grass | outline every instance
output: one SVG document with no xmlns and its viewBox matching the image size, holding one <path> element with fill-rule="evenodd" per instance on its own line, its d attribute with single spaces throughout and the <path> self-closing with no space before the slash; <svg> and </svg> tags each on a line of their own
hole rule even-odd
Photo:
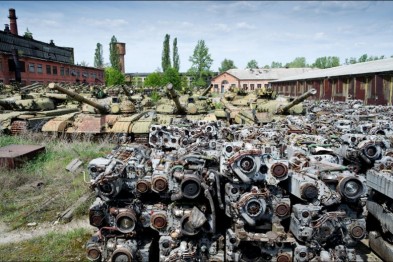
<svg viewBox="0 0 393 262">
<path fill-rule="evenodd" d="M 1 261 L 88 261 L 85 254 L 85 244 L 91 236 L 91 231 L 84 229 L 78 229 L 76 230 L 70 231 L 64 234 L 56 233 L 50 233 L 47 235 L 42 237 L 38 237 L 32 240 L 9 244 L 4 245 L 0 245 Z"/>
<path fill-rule="evenodd" d="M 5 223 L 9 227 L 13 229 L 25 226 L 27 223 L 34 222 L 38 223 L 42 222 L 55 221 L 60 213 L 67 209 L 84 194 L 91 191 L 83 179 L 83 174 L 79 173 L 73 174 L 64 169 L 75 157 L 81 159 L 84 163 L 84 169 L 90 160 L 108 154 L 115 145 L 105 140 L 95 143 L 88 138 L 82 139 L 74 142 L 70 142 L 65 139 L 54 139 L 43 134 L 37 133 L 28 133 L 20 136 L 0 136 L 0 147 L 12 144 L 25 144 L 44 145 L 46 148 L 46 153 L 38 155 L 34 160 L 30 161 L 20 168 L 14 170 L 0 169 L 0 208 L 0 222 Z M 76 210 L 75 217 L 87 215 L 88 202 Z"/>
</svg>

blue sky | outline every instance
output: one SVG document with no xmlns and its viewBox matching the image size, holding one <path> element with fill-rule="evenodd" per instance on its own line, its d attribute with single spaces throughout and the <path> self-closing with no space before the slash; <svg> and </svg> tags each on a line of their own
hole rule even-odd
<svg viewBox="0 0 393 262">
<path fill-rule="evenodd" d="M 248 61 L 255 59 L 261 67 L 274 61 L 285 63 L 303 55 L 308 63 L 313 63 L 316 58 L 323 56 L 339 56 L 342 64 L 346 58 L 359 57 L 363 54 L 393 56 L 393 2 L 385 1 L 234 1 L 108 1 L 0 1 L 0 24 L 9 23 L 8 8 L 15 8 L 17 17 L 19 35 L 23 35 L 27 27 L 37 41 L 49 42 L 52 38 L 57 46 L 74 47 L 75 62 L 86 62 L 92 67 L 94 63 L 94 53 L 97 42 L 103 45 L 105 63 L 109 63 L 109 41 L 114 34 L 118 41 L 126 43 L 125 72 L 151 72 L 160 68 L 162 48 L 164 37 L 168 32 L 172 39 L 177 37 L 180 60 L 180 71 L 187 71 L 191 65 L 189 61 L 198 40 L 204 40 L 214 61 L 211 68 L 215 72 L 225 58 L 233 60 L 237 68 L 245 68 Z"/>
</svg>

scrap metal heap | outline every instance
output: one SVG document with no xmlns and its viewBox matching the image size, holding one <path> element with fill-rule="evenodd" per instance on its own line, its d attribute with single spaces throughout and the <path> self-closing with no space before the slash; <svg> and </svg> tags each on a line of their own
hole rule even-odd
<svg viewBox="0 0 393 262">
<path fill-rule="evenodd" d="M 86 245 L 88 259 L 92 261 L 332 261 L 367 261 L 367 256 L 357 253 L 357 244 L 369 235 L 370 246 L 385 260 L 393 255 L 392 243 L 393 239 L 393 193 L 392 189 L 393 150 L 391 146 L 393 135 L 393 107 L 367 107 L 356 101 L 345 103 L 324 102 L 309 104 L 309 113 L 305 116 L 289 116 L 285 119 L 262 126 L 225 125 L 221 122 L 192 121 L 174 126 L 151 125 L 149 136 L 149 145 L 135 144 L 121 144 L 107 156 L 92 160 L 88 166 L 91 187 L 98 197 L 89 210 L 90 223 L 99 230 Z M 369 221 L 380 221 L 368 226 Z"/>
</svg>

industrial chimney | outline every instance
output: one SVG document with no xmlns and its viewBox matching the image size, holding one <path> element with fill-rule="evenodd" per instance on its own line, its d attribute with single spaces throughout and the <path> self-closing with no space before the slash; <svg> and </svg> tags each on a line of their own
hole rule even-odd
<svg viewBox="0 0 393 262">
<path fill-rule="evenodd" d="M 118 52 L 120 63 L 121 71 L 124 75 L 125 71 L 125 64 L 124 57 L 126 53 L 125 44 L 126 43 L 121 43 L 117 42 L 116 44 Z"/>
<path fill-rule="evenodd" d="M 9 17 L 8 17 L 10 20 L 10 29 L 12 34 L 17 35 L 18 35 L 17 22 L 17 18 L 15 13 L 15 9 L 11 8 L 9 10 Z"/>
</svg>

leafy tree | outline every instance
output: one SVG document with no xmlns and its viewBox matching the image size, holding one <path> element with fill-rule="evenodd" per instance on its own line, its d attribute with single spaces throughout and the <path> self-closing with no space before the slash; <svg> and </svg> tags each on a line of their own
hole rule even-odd
<svg viewBox="0 0 393 262">
<path fill-rule="evenodd" d="M 273 61 L 271 64 L 271 68 L 282 68 L 283 67 L 281 62 L 277 62 Z"/>
<path fill-rule="evenodd" d="M 294 68 L 302 68 L 307 66 L 305 57 L 297 57 L 291 62 L 286 64 L 285 67 Z"/>
<path fill-rule="evenodd" d="M 94 67 L 99 68 L 103 68 L 104 64 L 103 53 L 103 48 L 102 44 L 98 43 L 97 44 L 95 51 L 94 62 Z"/>
<path fill-rule="evenodd" d="M 253 59 L 254 60 L 250 60 L 247 64 L 246 68 L 249 69 L 258 69 L 259 67 L 257 61 Z"/>
<path fill-rule="evenodd" d="M 162 64 L 161 62 L 163 72 L 164 72 L 169 68 L 171 67 L 170 54 L 170 35 L 168 34 L 166 34 L 165 37 L 163 44 L 162 59 Z"/>
<path fill-rule="evenodd" d="M 268 65 L 266 65 L 262 68 L 266 69 L 270 69 L 270 66 Z"/>
<path fill-rule="evenodd" d="M 181 86 L 181 78 L 179 73 L 175 68 L 171 67 L 164 72 L 164 73 L 162 81 L 162 84 L 165 85 L 169 83 L 172 83 L 174 89 L 180 91 L 181 91 L 182 87 Z"/>
<path fill-rule="evenodd" d="M 162 73 L 158 72 L 154 72 L 150 74 L 145 78 L 144 85 L 146 87 L 161 87 L 163 82 L 163 77 Z"/>
<path fill-rule="evenodd" d="M 33 35 L 32 34 L 27 27 L 25 34 L 24 32 L 24 37 L 29 39 L 33 39 Z"/>
<path fill-rule="evenodd" d="M 88 67 L 89 65 L 90 64 L 85 61 L 81 61 L 80 64 L 80 66 L 83 66 Z"/>
<path fill-rule="evenodd" d="M 109 67 L 105 68 L 105 85 L 107 86 L 124 84 L 125 82 L 125 77 L 121 72 L 121 71 L 112 67 Z"/>
<path fill-rule="evenodd" d="M 221 73 L 226 71 L 230 69 L 236 69 L 237 67 L 235 66 L 233 61 L 229 59 L 224 59 L 221 63 L 221 67 L 217 70 Z"/>
<path fill-rule="evenodd" d="M 118 70 L 119 71 L 121 71 L 120 59 L 119 58 L 118 49 L 116 43 L 118 42 L 115 36 L 112 36 L 110 44 L 110 59 L 111 67 Z"/>
<path fill-rule="evenodd" d="M 325 56 L 326 57 L 321 57 L 317 58 L 313 65 L 311 66 L 316 67 L 322 69 L 328 68 L 335 67 L 340 65 L 340 61 L 339 57 L 334 56 L 330 57 L 332 56 L 327 57 Z"/>
<path fill-rule="evenodd" d="M 206 82 L 205 78 L 211 75 L 212 73 L 210 70 L 211 64 L 212 66 L 213 61 L 210 54 L 209 55 L 209 50 L 204 41 L 205 40 L 199 40 L 195 48 L 192 56 L 190 56 L 189 60 L 192 64 L 191 68 L 188 70 L 189 74 L 193 76 L 193 83 L 192 81 L 193 86 L 197 86 L 204 87 L 206 86 Z"/>
<path fill-rule="evenodd" d="M 357 63 L 357 59 L 354 57 L 350 57 L 352 58 L 346 58 L 345 60 L 345 64 L 350 65 L 348 64 L 353 64 Z"/>
<path fill-rule="evenodd" d="M 363 55 L 359 57 L 358 62 L 359 63 L 366 62 L 368 58 L 368 55 L 367 54 L 363 54 Z"/>
<path fill-rule="evenodd" d="M 178 52 L 177 42 L 177 38 L 174 38 L 173 45 L 173 66 L 179 73 L 180 65 L 180 60 Z"/>
</svg>

